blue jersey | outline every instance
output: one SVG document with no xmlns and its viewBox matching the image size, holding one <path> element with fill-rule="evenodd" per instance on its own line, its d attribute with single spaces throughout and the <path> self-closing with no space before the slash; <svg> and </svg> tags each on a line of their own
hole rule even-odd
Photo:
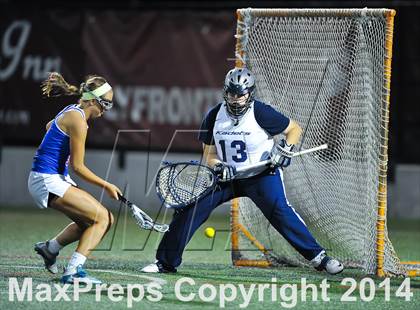
<svg viewBox="0 0 420 310">
<path fill-rule="evenodd" d="M 288 127 L 291 120 L 270 106 L 259 101 L 255 100 L 247 111 L 241 118 L 239 122 L 235 122 L 228 114 L 224 103 L 219 104 L 209 111 L 202 124 L 199 139 L 204 143 L 208 145 L 215 145 L 219 159 L 228 164 L 237 167 L 247 166 L 268 158 L 270 152 L 273 146 L 273 136 L 280 134 Z"/>
<path fill-rule="evenodd" d="M 70 153 L 70 138 L 64 131 L 60 129 L 57 123 L 58 119 L 66 112 L 73 110 L 80 112 L 85 119 L 84 111 L 75 104 L 66 107 L 55 117 L 49 129 L 45 135 L 33 159 L 32 171 L 49 174 L 60 174 L 66 176 L 68 175 L 68 165 Z"/>
</svg>

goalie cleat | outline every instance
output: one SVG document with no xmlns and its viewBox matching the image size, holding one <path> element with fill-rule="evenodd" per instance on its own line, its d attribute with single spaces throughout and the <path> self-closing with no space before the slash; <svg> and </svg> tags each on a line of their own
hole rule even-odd
<svg viewBox="0 0 420 310">
<path fill-rule="evenodd" d="M 75 273 L 67 275 L 63 275 L 60 281 L 61 284 L 74 284 L 75 281 L 79 281 L 77 282 L 84 284 L 90 284 L 88 283 L 95 284 L 102 284 L 102 281 L 90 276 L 89 277 L 87 273 L 83 268 L 81 264 L 77 268 Z"/>
<path fill-rule="evenodd" d="M 176 268 L 171 267 L 163 266 L 163 264 L 157 261 L 154 263 L 150 264 L 146 266 L 141 269 L 141 272 L 148 273 L 175 273 L 177 272 Z"/>
<path fill-rule="evenodd" d="M 332 275 L 338 274 L 342 272 L 344 268 L 344 266 L 337 260 L 330 257 L 326 255 L 325 251 L 322 251 L 321 253 L 317 255 L 314 259 L 311 260 L 311 264 L 319 271 L 323 271 L 324 270 L 328 273 Z"/>
<path fill-rule="evenodd" d="M 39 242 L 35 244 L 34 249 L 37 253 L 38 254 L 43 258 L 45 267 L 48 271 L 54 274 L 58 274 L 58 267 L 56 262 L 56 258 L 59 254 L 54 254 L 49 251 L 48 249 L 48 245 L 49 241 L 45 241 L 47 242 Z"/>
</svg>

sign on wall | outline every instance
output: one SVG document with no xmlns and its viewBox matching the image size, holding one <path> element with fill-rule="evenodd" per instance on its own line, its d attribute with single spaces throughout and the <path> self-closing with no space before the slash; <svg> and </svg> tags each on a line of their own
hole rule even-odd
<svg viewBox="0 0 420 310">
<path fill-rule="evenodd" d="M 166 150 L 169 144 L 176 151 L 198 151 L 200 147 L 194 132 L 198 130 L 202 119 L 208 109 L 220 101 L 224 75 L 235 63 L 231 60 L 234 49 L 235 20 L 233 13 L 147 12 L 117 12 L 105 11 L 93 14 L 83 12 L 69 13 L 51 11 L 28 15 L 12 14 L 2 16 L 0 20 L 0 110 L 1 138 L 5 144 L 36 145 L 40 143 L 47 123 L 65 105 L 75 103 L 78 98 L 68 97 L 54 99 L 41 97 L 40 82 L 52 71 L 59 71 L 70 84 L 79 85 L 87 74 L 98 74 L 103 76 L 113 85 L 115 106 L 112 111 L 105 113 L 104 117 L 89 124 L 88 144 L 93 147 L 113 147 L 116 137 L 118 146 L 130 149 Z"/>
</svg>

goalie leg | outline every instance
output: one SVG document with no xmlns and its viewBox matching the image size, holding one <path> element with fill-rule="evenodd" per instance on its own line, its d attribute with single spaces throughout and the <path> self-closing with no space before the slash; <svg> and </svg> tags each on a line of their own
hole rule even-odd
<svg viewBox="0 0 420 310">
<path fill-rule="evenodd" d="M 283 183 L 281 170 L 277 169 L 274 174 L 267 174 L 253 179 L 243 180 L 243 190 L 245 195 L 252 199 L 276 230 L 303 256 L 315 267 L 320 270 L 325 270 L 332 274 L 340 273 L 344 268 L 338 261 L 326 256 L 325 251 L 317 242 L 308 229 L 302 218 L 292 207 L 287 200 Z"/>
<path fill-rule="evenodd" d="M 208 218 L 214 209 L 221 204 L 233 198 L 233 191 L 231 183 L 226 183 L 221 185 L 219 190 L 210 193 L 199 201 L 195 206 L 187 207 L 181 210 L 177 210 L 174 215 L 168 231 L 164 234 L 157 251 L 156 256 L 157 262 L 142 269 L 143 272 L 176 272 L 175 268 L 181 264 L 183 251 L 195 232 Z"/>
</svg>

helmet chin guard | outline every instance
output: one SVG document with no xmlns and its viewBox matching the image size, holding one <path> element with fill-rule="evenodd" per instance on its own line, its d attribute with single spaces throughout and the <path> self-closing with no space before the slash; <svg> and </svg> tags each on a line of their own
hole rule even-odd
<svg viewBox="0 0 420 310">
<path fill-rule="evenodd" d="M 223 97 L 225 101 L 228 114 L 233 118 L 237 120 L 246 113 L 250 106 L 253 101 L 253 94 L 255 87 L 255 80 L 253 75 L 248 69 L 244 68 L 234 68 L 228 72 L 225 78 L 224 87 Z M 248 94 L 249 94 L 248 98 L 240 98 Z"/>
</svg>

